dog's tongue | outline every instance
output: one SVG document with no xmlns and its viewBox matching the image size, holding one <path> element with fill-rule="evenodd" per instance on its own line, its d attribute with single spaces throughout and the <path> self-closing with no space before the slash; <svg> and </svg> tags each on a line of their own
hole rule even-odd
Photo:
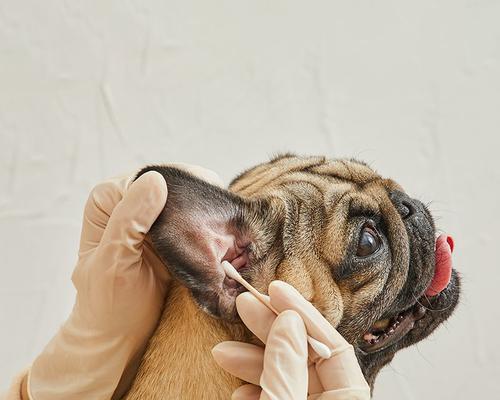
<svg viewBox="0 0 500 400">
<path fill-rule="evenodd" d="M 435 256 L 435 261 L 436 263 L 434 276 L 425 294 L 432 297 L 437 295 L 447 287 L 451 279 L 452 265 L 452 255 L 454 244 L 452 237 L 447 235 L 441 235 L 436 239 Z"/>
</svg>

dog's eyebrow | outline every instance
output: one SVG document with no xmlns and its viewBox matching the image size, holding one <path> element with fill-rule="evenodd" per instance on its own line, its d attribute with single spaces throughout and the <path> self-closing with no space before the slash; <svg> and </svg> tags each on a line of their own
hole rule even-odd
<svg viewBox="0 0 500 400">
<path fill-rule="evenodd" d="M 379 207 L 372 207 L 368 204 L 363 203 L 359 202 L 355 197 L 349 203 L 348 210 L 348 214 L 349 218 L 359 217 L 359 216 L 379 218 L 381 217 L 381 212 Z"/>
</svg>

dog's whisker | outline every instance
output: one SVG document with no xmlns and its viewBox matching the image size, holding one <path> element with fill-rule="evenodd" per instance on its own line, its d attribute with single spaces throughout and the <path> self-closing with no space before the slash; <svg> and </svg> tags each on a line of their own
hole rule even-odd
<svg viewBox="0 0 500 400">
<path fill-rule="evenodd" d="M 415 299 L 416 304 L 418 304 L 424 308 L 425 310 L 430 311 L 436 311 L 426 306 L 421 302 L 419 298 L 416 298 L 413 294 L 414 301 Z M 426 300 L 426 301 L 430 303 L 430 302 L 427 296 L 425 294 L 424 296 Z"/>
<path fill-rule="evenodd" d="M 434 309 L 429 307 L 431 306 L 426 306 L 420 301 L 421 300 L 414 297 L 416 296 L 413 296 L 417 303 L 428 311 L 433 312 L 442 312 L 447 310 L 453 305 L 449 305 L 444 308 L 438 309 Z M 423 294 L 425 295 L 423 296 L 430 305 L 430 301 L 427 295 Z"/>
</svg>

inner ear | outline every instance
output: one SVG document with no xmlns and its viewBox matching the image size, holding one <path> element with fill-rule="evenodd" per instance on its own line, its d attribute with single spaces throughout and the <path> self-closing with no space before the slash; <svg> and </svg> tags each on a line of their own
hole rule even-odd
<svg viewBox="0 0 500 400">
<path fill-rule="evenodd" d="M 155 249 L 169 270 L 189 288 L 200 305 L 216 316 L 231 312 L 234 305 L 234 297 L 242 290 L 227 279 L 220 265 L 223 260 L 228 260 L 237 268 L 243 268 L 248 261 L 248 247 L 251 243 L 249 228 L 243 216 L 248 215 L 248 205 L 245 200 L 226 190 L 208 183 L 180 169 L 164 166 L 150 166 L 141 170 L 136 178 L 149 171 L 157 171 L 163 176 L 167 184 L 168 194 L 166 205 L 150 230 L 151 239 Z"/>
</svg>

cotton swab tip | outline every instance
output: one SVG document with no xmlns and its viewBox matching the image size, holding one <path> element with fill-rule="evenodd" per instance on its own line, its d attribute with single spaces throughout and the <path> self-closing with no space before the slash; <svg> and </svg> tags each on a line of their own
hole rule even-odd
<svg viewBox="0 0 500 400">
<path fill-rule="evenodd" d="M 319 356 L 324 359 L 328 359 L 332 357 L 332 353 L 328 346 L 327 346 L 323 343 L 315 339 L 310 336 L 307 337 L 308 342 L 311 347 L 318 355 Z"/>
<path fill-rule="evenodd" d="M 226 274 L 226 275 L 235 280 L 239 280 L 240 276 L 240 275 L 238 272 L 230 262 L 226 261 L 222 261 L 222 263 L 221 264 Z"/>
</svg>

